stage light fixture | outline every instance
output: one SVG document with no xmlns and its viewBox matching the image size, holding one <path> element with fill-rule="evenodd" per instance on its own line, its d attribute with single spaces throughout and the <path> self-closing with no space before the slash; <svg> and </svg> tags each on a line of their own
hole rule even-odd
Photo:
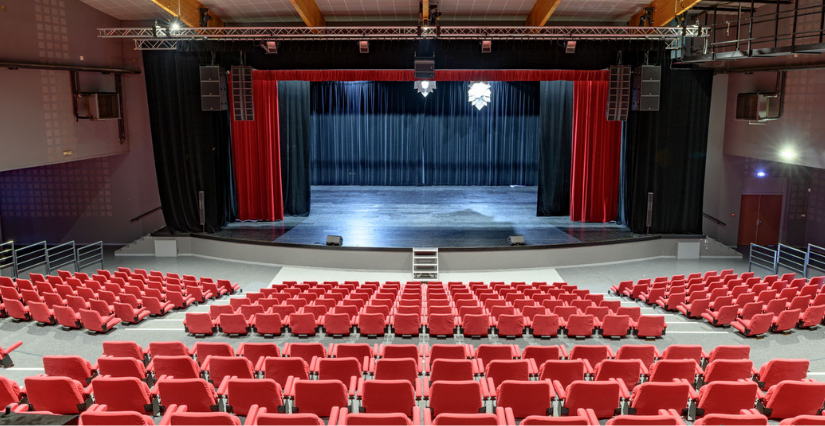
<svg viewBox="0 0 825 426">
<path fill-rule="evenodd" d="M 279 42 L 275 41 L 263 41 L 262 43 L 261 41 L 261 46 L 267 54 L 277 54 L 278 52 Z"/>
<path fill-rule="evenodd" d="M 781 158 L 785 160 L 792 161 L 796 159 L 798 155 L 798 154 L 794 148 L 790 147 L 786 147 L 781 150 L 779 154 Z"/>
<path fill-rule="evenodd" d="M 566 53 L 569 54 L 574 54 L 576 50 L 577 41 L 567 41 L 566 44 Z"/>
<path fill-rule="evenodd" d="M 491 53 L 492 40 L 482 40 L 481 43 L 481 49 L 482 53 Z"/>
<path fill-rule="evenodd" d="M 491 98 L 491 87 L 489 83 L 477 81 L 479 82 L 471 82 L 468 91 L 468 101 L 479 110 L 480 110 L 490 102 Z"/>
<path fill-rule="evenodd" d="M 756 174 L 757 177 L 762 178 L 766 176 L 766 174 L 765 172 L 760 170 Z"/>
<path fill-rule="evenodd" d="M 176 21 L 174 21 L 171 25 L 171 29 L 176 31 L 180 29 L 180 23 Z"/>
<path fill-rule="evenodd" d="M 415 81 L 414 85 L 415 89 L 425 97 L 429 94 L 436 89 L 436 82 L 427 80 L 418 80 L 420 81 Z"/>
<path fill-rule="evenodd" d="M 360 53 L 365 54 L 365 53 L 369 53 L 369 41 L 363 40 L 358 42 L 359 48 Z"/>
</svg>

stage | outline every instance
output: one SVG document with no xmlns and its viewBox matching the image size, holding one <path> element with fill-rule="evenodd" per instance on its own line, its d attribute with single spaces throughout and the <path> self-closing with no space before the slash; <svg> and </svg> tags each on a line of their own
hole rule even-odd
<svg viewBox="0 0 825 426">
<path fill-rule="evenodd" d="M 446 186 L 312 186 L 311 191 L 311 213 L 306 217 L 287 217 L 283 222 L 236 222 L 209 236 L 236 241 L 284 244 L 315 245 L 324 244 L 327 235 L 341 235 L 346 247 L 403 248 L 422 247 L 457 248 L 506 247 L 509 235 L 524 235 L 527 246 L 596 243 L 633 240 L 643 236 L 633 234 L 627 227 L 614 223 L 587 223 L 573 222 L 567 217 L 536 217 L 537 188 L 500 186 L 490 187 Z"/>
</svg>

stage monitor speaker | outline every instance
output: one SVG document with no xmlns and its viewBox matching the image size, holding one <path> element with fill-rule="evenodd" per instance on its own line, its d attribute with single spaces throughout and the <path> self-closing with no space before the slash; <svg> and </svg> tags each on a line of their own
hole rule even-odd
<svg viewBox="0 0 825 426">
<path fill-rule="evenodd" d="M 636 68 L 633 79 L 632 102 L 631 108 L 635 111 L 659 111 L 659 102 L 661 78 L 661 66 L 642 65 Z"/>
<path fill-rule="evenodd" d="M 202 111 L 223 111 L 227 110 L 227 93 L 225 73 L 221 67 L 217 66 L 200 66 L 200 79 L 201 95 Z"/>
<path fill-rule="evenodd" d="M 433 59 L 416 59 L 414 62 L 414 75 L 416 79 L 434 79 L 434 71 L 435 63 Z"/>
<path fill-rule="evenodd" d="M 232 66 L 231 70 L 232 90 L 232 106 L 235 121 L 254 121 L 253 89 L 252 76 L 252 67 L 244 66 Z"/>
<path fill-rule="evenodd" d="M 519 235 L 514 235 L 516 236 L 509 236 L 508 239 L 508 244 L 511 246 L 518 246 L 525 245 L 525 241 L 524 237 Z"/>
<path fill-rule="evenodd" d="M 326 245 L 331 246 L 341 246 L 343 243 L 343 238 L 340 236 L 328 235 L 326 238 Z"/>
<path fill-rule="evenodd" d="M 631 87 L 631 67 L 624 65 L 609 66 L 609 88 L 606 115 L 608 121 L 626 121 L 630 109 Z"/>
</svg>

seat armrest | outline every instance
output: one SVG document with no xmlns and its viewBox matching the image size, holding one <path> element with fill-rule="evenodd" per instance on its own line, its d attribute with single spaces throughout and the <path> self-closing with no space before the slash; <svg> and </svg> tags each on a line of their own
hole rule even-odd
<svg viewBox="0 0 825 426">
<path fill-rule="evenodd" d="M 351 376 L 350 381 L 348 389 L 348 393 L 350 398 L 354 398 L 356 395 L 358 390 L 360 390 L 362 386 L 359 386 L 360 382 L 364 381 L 363 380 L 363 377 L 359 377 Z"/>
<path fill-rule="evenodd" d="M 335 406 L 337 407 L 332 407 L 327 424 L 330 426 L 338 425 L 338 422 L 342 415 L 345 417 L 347 413 L 347 407 L 339 407 Z"/>
<path fill-rule="evenodd" d="M 557 396 L 558 400 L 562 400 L 566 399 L 566 392 L 564 388 L 559 381 L 555 380 L 553 382 L 552 380 L 553 387 Z"/>
<path fill-rule="evenodd" d="M 429 344 L 421 344 L 419 347 L 419 356 L 421 353 L 423 349 L 423 353 L 424 357 L 429 357 L 430 355 L 430 348 Z"/>
<path fill-rule="evenodd" d="M 319 367 L 318 362 L 319 364 L 319 360 L 317 356 L 313 356 L 310 362 L 310 372 L 317 373 L 318 373 Z"/>
<path fill-rule="evenodd" d="M 416 405 L 412 407 L 412 424 L 415 425 L 421 425 L 421 408 Z"/>
<path fill-rule="evenodd" d="M 480 383 L 482 388 L 482 394 L 483 398 L 488 399 L 494 398 L 495 396 L 494 395 L 495 389 L 491 390 L 487 381 L 488 380 L 479 380 Z"/>
<path fill-rule="evenodd" d="M 359 397 L 359 398 L 363 396 L 363 392 L 364 380 L 363 378 L 359 378 L 356 387 L 356 392 L 355 396 Z"/>
<path fill-rule="evenodd" d="M 641 369 L 641 374 L 645 376 L 649 376 L 649 370 L 647 366 L 640 360 L 639 359 L 640 371 Z"/>
<path fill-rule="evenodd" d="M 248 414 L 243 425 L 248 426 L 257 425 L 257 419 L 260 409 L 257 403 L 250 406 Z"/>
<path fill-rule="evenodd" d="M 167 407 L 166 411 L 159 424 L 161 426 L 167 426 L 171 425 L 171 415 L 178 412 L 187 412 L 186 406 L 180 406 L 173 404 Z"/>
<path fill-rule="evenodd" d="M 287 397 L 293 397 L 294 395 L 294 389 L 295 383 L 297 383 L 300 379 L 294 377 L 296 376 L 288 376 L 283 392 L 284 396 Z"/>
<path fill-rule="evenodd" d="M 496 388 L 492 379 L 488 377 L 484 377 L 480 379 L 483 383 L 486 382 L 487 388 L 491 398 L 497 398 L 497 395 Z"/>
<path fill-rule="evenodd" d="M 608 353 L 608 357 L 611 359 L 615 359 L 616 356 L 612 349 L 613 348 L 607 347 Z"/>
<path fill-rule="evenodd" d="M 211 355 L 208 355 L 205 360 L 201 363 L 200 368 L 200 372 L 202 373 L 209 370 L 209 367 Z"/>
<path fill-rule="evenodd" d="M 561 353 L 563 359 L 568 359 L 569 355 L 569 353 L 565 345 L 561 344 L 557 346 L 559 346 Z"/>
<path fill-rule="evenodd" d="M 514 353 L 514 358 L 516 358 L 520 359 L 521 357 L 521 352 L 522 354 L 520 347 L 516 344 L 512 344 L 511 347 Z"/>
<path fill-rule="evenodd" d="M 516 422 L 513 410 L 509 407 L 505 407 L 504 412 L 505 410 L 505 418 L 506 422 L 503 424 L 510 425 L 516 425 Z"/>
<path fill-rule="evenodd" d="M 427 426 L 431 426 L 432 424 L 432 411 L 428 408 L 424 408 L 423 411 L 424 411 L 423 420 L 423 425 Z M 502 425 L 506 423 L 498 423 Z"/>
<path fill-rule="evenodd" d="M 368 373 L 373 374 L 375 373 L 376 364 L 376 360 L 375 358 L 371 358 L 369 361 Z"/>
<path fill-rule="evenodd" d="M 587 359 L 582 359 L 583 362 L 585 366 L 585 370 L 586 374 L 591 375 L 595 374 L 594 373 L 594 369 L 593 368 Z"/>
<path fill-rule="evenodd" d="M 533 360 L 532 358 L 528 360 L 529 368 L 528 368 L 530 376 L 531 375 L 537 375 L 539 374 L 539 370 L 534 358 Z"/>
<path fill-rule="evenodd" d="M 263 368 L 267 357 L 260 357 L 257 361 L 255 367 L 255 372 L 262 372 L 264 371 Z"/>
<path fill-rule="evenodd" d="M 620 390 L 620 396 L 625 399 L 630 399 L 630 393 L 626 386 L 626 385 L 623 380 L 616 379 L 614 378 L 609 379 L 614 382 L 618 383 Z"/>
<path fill-rule="evenodd" d="M 21 346 L 24 343 L 21 341 L 19 341 L 14 343 L 5 349 L 6 354 L 8 354 L 10 353 Z"/>
<path fill-rule="evenodd" d="M 235 378 L 236 380 L 237 376 L 224 376 L 217 391 L 217 394 L 221 396 L 225 396 L 227 393 L 228 385 L 230 380 Z"/>
</svg>

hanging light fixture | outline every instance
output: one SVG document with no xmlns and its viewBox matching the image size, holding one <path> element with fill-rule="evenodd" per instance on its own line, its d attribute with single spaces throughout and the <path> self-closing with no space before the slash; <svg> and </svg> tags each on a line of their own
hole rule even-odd
<svg viewBox="0 0 825 426">
<path fill-rule="evenodd" d="M 491 87 L 489 83 L 485 82 L 471 82 L 468 91 L 468 101 L 479 110 L 480 110 L 490 102 L 491 98 Z"/>
<path fill-rule="evenodd" d="M 436 89 L 436 82 L 432 81 L 424 80 L 415 81 L 415 89 L 425 97 L 429 94 Z"/>
</svg>

